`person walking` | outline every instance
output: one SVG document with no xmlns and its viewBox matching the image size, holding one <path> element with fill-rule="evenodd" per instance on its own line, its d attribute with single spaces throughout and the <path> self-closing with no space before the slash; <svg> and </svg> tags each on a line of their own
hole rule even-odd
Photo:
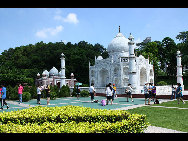
<svg viewBox="0 0 188 141">
<path fill-rule="evenodd" d="M 6 98 L 6 88 L 3 84 L 1 87 L 2 88 L 1 91 L 0 102 L 1 100 L 1 108 L 0 109 L 4 110 L 3 109 L 3 106 L 6 105 L 8 110 L 9 107 L 5 100 Z"/>
<path fill-rule="evenodd" d="M 111 85 L 111 83 L 109 83 L 106 88 L 106 93 L 107 101 L 106 105 L 108 105 L 108 102 L 110 99 L 111 103 L 112 106 L 112 99 L 113 89 Z"/>
<path fill-rule="evenodd" d="M 179 101 L 180 99 L 183 103 L 184 105 L 185 103 L 182 98 L 183 98 L 182 89 L 181 84 L 179 83 L 177 83 L 178 86 L 176 90 L 177 97 L 176 95 L 178 102 L 179 105 Z"/>
<path fill-rule="evenodd" d="M 134 102 L 132 96 L 132 92 L 133 90 L 130 83 L 129 83 L 126 89 L 125 88 L 125 92 L 127 95 L 127 102 L 129 102 L 128 98 L 131 97 L 132 102 Z"/>
<path fill-rule="evenodd" d="M 117 89 L 115 86 L 115 84 L 113 84 L 113 92 L 112 101 L 114 101 L 115 97 L 117 97 L 116 93 L 116 89 Z"/>
<path fill-rule="evenodd" d="M 172 90 L 171 101 L 173 98 L 173 94 L 175 97 L 176 100 L 176 89 L 173 85 L 172 83 Z"/>
<path fill-rule="evenodd" d="M 41 95 L 42 87 L 38 85 L 37 90 L 37 104 L 41 104 L 40 101 Z"/>
<path fill-rule="evenodd" d="M 94 99 L 95 90 L 94 87 L 94 83 L 91 83 L 91 86 L 89 88 L 89 92 L 91 96 L 91 103 L 93 103 Z"/>
<path fill-rule="evenodd" d="M 19 104 L 22 103 L 22 99 L 23 87 L 20 83 L 18 89 Z"/>
<path fill-rule="evenodd" d="M 147 105 L 146 102 L 149 97 L 148 88 L 148 83 L 145 83 L 144 87 L 144 91 L 145 101 L 145 105 Z M 148 99 L 148 105 L 150 105 L 149 101 L 150 102 Z"/>
<path fill-rule="evenodd" d="M 47 105 L 50 105 L 50 86 L 48 84 L 45 89 L 46 94 L 47 98 Z"/>
<path fill-rule="evenodd" d="M 78 84 L 76 87 L 76 91 L 77 99 L 79 99 L 80 95 L 80 88 Z"/>
<path fill-rule="evenodd" d="M 156 98 L 156 87 L 154 83 L 153 82 L 152 91 L 152 97 L 155 104 Z"/>
</svg>

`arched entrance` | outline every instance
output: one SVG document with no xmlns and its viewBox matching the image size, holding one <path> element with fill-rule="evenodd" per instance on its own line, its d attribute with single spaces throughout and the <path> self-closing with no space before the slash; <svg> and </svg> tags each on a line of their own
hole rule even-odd
<svg viewBox="0 0 188 141">
<path fill-rule="evenodd" d="M 144 86 L 147 81 L 147 75 L 146 70 L 143 66 L 140 70 L 140 86 Z"/>
<path fill-rule="evenodd" d="M 99 82 L 99 86 L 101 87 L 104 87 L 109 83 L 108 70 L 103 68 L 103 69 L 100 70 L 99 75 L 99 80 L 98 78 Z"/>
</svg>

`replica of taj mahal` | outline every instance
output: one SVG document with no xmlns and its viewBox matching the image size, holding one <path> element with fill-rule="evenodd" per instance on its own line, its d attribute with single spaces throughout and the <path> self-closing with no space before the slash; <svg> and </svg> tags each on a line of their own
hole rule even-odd
<svg viewBox="0 0 188 141">
<path fill-rule="evenodd" d="M 89 78 L 90 86 L 92 82 L 94 84 L 99 93 L 101 87 L 101 90 L 109 83 L 115 84 L 117 88 L 117 93 L 122 93 L 122 88 L 124 89 L 129 83 L 132 85 L 133 89 L 133 93 L 140 93 L 140 90 L 144 88 L 143 87 L 146 82 L 153 83 L 154 83 L 154 73 L 153 66 L 150 62 L 149 64 L 149 59 L 144 58 L 141 54 L 138 58 L 135 55 L 134 50 L 135 46 L 134 37 L 130 34 L 128 40 L 120 31 L 120 25 L 119 27 L 119 31 L 112 41 L 109 44 L 107 50 L 109 54 L 109 58 L 105 59 L 102 58 L 102 56 L 95 57 L 95 65 L 91 67 L 89 62 Z M 103 93 L 102 90 L 101 93 Z"/>
<path fill-rule="evenodd" d="M 120 25 L 119 27 L 119 31 L 112 41 L 108 44 L 107 50 L 109 54 L 109 58 L 103 60 L 102 56 L 95 57 L 95 65 L 91 66 L 89 61 L 89 84 L 93 83 L 97 93 L 105 93 L 105 88 L 108 83 L 116 84 L 117 91 L 116 89 L 117 94 L 121 94 L 125 93 L 125 89 L 129 83 L 132 85 L 133 90 L 132 94 L 139 94 L 143 92 L 143 86 L 147 83 L 154 83 L 154 72 L 153 65 L 149 62 L 149 58 L 144 58 L 141 54 L 139 57 L 135 56 L 134 50 L 135 46 L 134 37 L 130 34 L 128 40 L 120 31 Z M 62 87 L 63 85 L 67 85 L 72 89 L 77 82 L 77 81 L 74 77 L 74 73 L 71 73 L 71 79 L 66 79 L 65 74 L 65 55 L 62 53 L 60 58 L 61 62 L 61 69 L 60 73 L 54 66 L 49 72 L 46 69 L 43 73 L 41 78 L 39 72 L 37 75 L 36 84 L 45 86 L 50 84 L 55 85 Z M 177 83 L 180 83 L 184 90 L 182 75 L 181 55 L 179 50 L 177 51 Z M 171 94 L 172 90 L 171 86 L 162 86 L 164 87 L 157 86 L 157 92 L 160 96 L 160 94 Z"/>
</svg>

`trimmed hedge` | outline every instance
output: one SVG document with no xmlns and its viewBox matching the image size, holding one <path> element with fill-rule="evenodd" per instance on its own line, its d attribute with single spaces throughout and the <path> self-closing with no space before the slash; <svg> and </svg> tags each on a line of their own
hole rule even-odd
<svg viewBox="0 0 188 141">
<path fill-rule="evenodd" d="M 68 105 L 69 106 L 55 107 L 43 107 L 39 106 L 37 107 L 32 107 L 28 109 L 24 109 L 19 111 L 6 112 L 0 113 L 0 133 L 18 133 L 22 132 L 31 133 L 89 133 L 139 133 L 143 131 L 149 124 L 145 122 L 146 118 L 146 115 L 131 114 L 124 110 L 107 110 L 95 109 L 83 107 Z"/>
</svg>

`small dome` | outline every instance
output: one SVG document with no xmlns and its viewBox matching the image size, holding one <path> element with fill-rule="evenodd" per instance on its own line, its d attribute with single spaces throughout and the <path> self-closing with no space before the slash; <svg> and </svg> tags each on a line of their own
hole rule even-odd
<svg viewBox="0 0 188 141">
<path fill-rule="evenodd" d="M 43 75 L 49 76 L 49 72 L 46 70 L 44 71 L 43 71 L 42 75 L 45 76 Z"/>
<path fill-rule="evenodd" d="M 104 58 L 101 56 L 99 56 L 98 55 L 97 60 L 102 60 Z"/>
<path fill-rule="evenodd" d="M 121 51 L 128 52 L 129 51 L 129 47 L 128 44 L 129 40 L 126 38 L 125 37 L 123 34 L 119 32 L 111 42 L 108 46 L 107 50 L 109 53 L 112 52 L 123 52 Z"/>
<path fill-rule="evenodd" d="M 57 69 L 54 67 L 49 71 L 49 72 L 50 75 L 53 76 L 51 75 L 58 76 L 58 74 L 59 74 Z"/>
</svg>

